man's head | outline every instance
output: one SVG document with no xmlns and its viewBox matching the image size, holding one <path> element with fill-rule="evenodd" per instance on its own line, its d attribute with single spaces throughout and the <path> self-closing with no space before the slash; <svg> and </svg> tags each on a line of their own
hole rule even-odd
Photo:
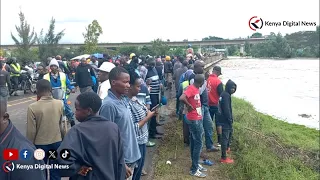
<svg viewBox="0 0 320 180">
<path fill-rule="evenodd" d="M 51 90 L 52 90 L 51 84 L 48 80 L 42 79 L 38 81 L 37 80 L 36 87 L 36 91 L 38 98 L 41 98 L 43 96 L 47 96 L 51 94 Z"/>
<path fill-rule="evenodd" d="M 103 63 L 100 67 L 98 72 L 98 76 L 99 82 L 103 82 L 109 79 L 109 74 L 112 69 L 116 67 L 115 66 L 113 63 L 107 62 L 103 62 Z"/>
<path fill-rule="evenodd" d="M 189 61 L 184 60 L 182 63 L 183 66 L 186 67 L 187 67 L 189 63 L 187 62 Z"/>
<path fill-rule="evenodd" d="M 204 69 L 205 65 L 204 61 L 200 60 L 198 62 L 197 60 L 194 64 L 194 73 L 197 74 L 203 74 L 204 73 Z"/>
<path fill-rule="evenodd" d="M 130 77 L 128 71 L 122 67 L 116 67 L 112 69 L 109 74 L 109 79 L 111 87 L 111 89 L 120 95 L 123 95 L 128 93 L 130 86 L 129 81 L 130 83 Z"/>
<path fill-rule="evenodd" d="M 82 59 L 81 57 L 81 63 L 83 64 L 87 64 L 87 59 L 83 57 Z"/>
<path fill-rule="evenodd" d="M 154 58 L 149 58 L 148 57 L 147 62 L 148 69 L 153 69 L 151 68 L 155 67 L 155 65 L 156 63 Z"/>
<path fill-rule="evenodd" d="M 5 100 L 2 98 L 0 98 L 0 135 L 4 132 L 8 125 L 9 121 L 9 114 L 7 112 L 7 104 L 6 100 Z"/>
<path fill-rule="evenodd" d="M 226 92 L 228 92 L 230 95 L 236 92 L 237 86 L 231 79 L 229 79 L 226 84 L 225 88 Z"/>
<path fill-rule="evenodd" d="M 62 60 L 62 57 L 59 55 L 58 55 L 54 58 L 57 60 Z"/>
<path fill-rule="evenodd" d="M 37 66 L 37 70 L 39 74 L 45 74 L 46 72 L 45 66 L 42 64 L 40 64 Z"/>
<path fill-rule="evenodd" d="M 51 70 L 51 72 L 55 74 L 59 72 L 59 64 L 57 60 L 56 59 L 52 59 L 50 62 L 49 66 Z"/>
<path fill-rule="evenodd" d="M 17 61 L 16 57 L 13 57 L 12 59 L 12 63 L 17 63 Z"/>
<path fill-rule="evenodd" d="M 95 56 L 91 56 L 90 59 L 93 63 L 95 63 L 97 59 Z"/>
<path fill-rule="evenodd" d="M 188 64 L 188 69 L 194 70 L 194 65 L 192 64 Z"/>
<path fill-rule="evenodd" d="M 219 66 L 214 66 L 213 69 L 212 73 L 217 75 L 218 76 L 222 75 L 221 71 L 221 67 Z"/>
<path fill-rule="evenodd" d="M 206 77 L 202 74 L 196 74 L 194 80 L 194 85 L 199 88 L 200 87 L 203 85 L 205 78 Z"/>
<path fill-rule="evenodd" d="M 77 96 L 75 103 L 75 110 L 76 108 L 75 115 L 76 119 L 80 122 L 81 122 L 85 120 L 89 117 L 95 115 L 96 115 L 100 108 L 102 103 L 102 101 L 98 95 L 96 93 L 92 92 L 84 92 Z"/>
</svg>

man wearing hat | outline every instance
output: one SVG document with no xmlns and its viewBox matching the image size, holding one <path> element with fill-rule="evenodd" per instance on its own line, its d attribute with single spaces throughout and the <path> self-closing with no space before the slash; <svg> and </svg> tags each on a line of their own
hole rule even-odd
<svg viewBox="0 0 320 180">
<path fill-rule="evenodd" d="M 103 63 L 98 70 L 98 77 L 100 84 L 97 92 L 99 96 L 102 100 L 108 95 L 108 91 L 111 87 L 109 80 L 109 75 L 110 71 L 116 66 L 112 63 L 108 62 L 103 62 Z"/>
<path fill-rule="evenodd" d="M 218 140 L 218 146 L 220 146 L 221 141 L 221 137 L 222 129 L 221 125 L 218 121 L 216 116 L 218 112 L 218 104 L 220 96 L 223 91 L 223 85 L 221 81 L 218 77 L 221 75 L 222 75 L 220 66 L 215 66 L 213 69 L 212 74 L 210 74 L 208 79 L 207 81 L 207 85 L 209 101 L 209 109 L 212 120 L 215 118 L 215 122 Z"/>
<path fill-rule="evenodd" d="M 51 59 L 49 66 L 51 72 L 48 73 L 44 75 L 43 79 L 44 79 L 48 80 L 53 88 L 57 87 L 61 87 L 64 90 L 65 94 L 63 101 L 64 101 L 65 111 L 66 116 L 70 122 L 71 126 L 75 125 L 74 116 L 74 114 L 67 102 L 68 96 L 66 93 L 68 88 L 73 93 L 75 93 L 75 87 L 71 85 L 70 81 L 68 77 L 65 73 L 61 72 L 59 72 L 59 64 L 57 60 L 55 59 Z"/>
</svg>

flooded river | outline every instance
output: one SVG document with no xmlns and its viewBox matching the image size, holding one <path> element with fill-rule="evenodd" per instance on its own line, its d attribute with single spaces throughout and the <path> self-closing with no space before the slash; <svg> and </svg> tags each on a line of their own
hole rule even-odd
<svg viewBox="0 0 320 180">
<path fill-rule="evenodd" d="M 225 84 L 228 79 L 235 81 L 238 86 L 235 96 L 242 98 L 252 103 L 258 111 L 268 114 L 288 122 L 307 126 L 308 127 L 319 129 L 319 59 L 299 59 L 281 60 L 241 59 L 231 58 L 218 63 L 222 68 L 223 76 L 220 76 Z"/>
</svg>

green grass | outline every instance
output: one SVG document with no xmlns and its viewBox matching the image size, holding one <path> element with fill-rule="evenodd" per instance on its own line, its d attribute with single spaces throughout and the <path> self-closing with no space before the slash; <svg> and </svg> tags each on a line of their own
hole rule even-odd
<svg viewBox="0 0 320 180">
<path fill-rule="evenodd" d="M 278 120 L 270 116 L 257 112 L 251 104 L 241 99 L 233 98 L 234 126 L 234 132 L 232 148 L 235 156 L 236 162 L 233 166 L 222 166 L 229 173 L 229 177 L 236 179 L 268 179 L 273 180 L 277 179 L 281 180 L 304 179 L 319 179 L 319 173 L 317 172 L 319 169 L 319 131 L 314 129 L 307 128 L 304 126 L 292 124 Z"/>
<path fill-rule="evenodd" d="M 263 179 L 268 180 L 314 180 L 319 179 L 319 131 L 314 129 L 307 128 L 304 126 L 287 123 L 276 119 L 270 116 L 257 112 L 251 104 L 241 99 L 233 98 L 234 130 L 233 141 L 231 146 L 232 156 L 235 160 L 235 164 L 231 165 L 222 165 L 218 163 L 207 170 L 209 170 L 207 179 L 236 179 L 245 180 L 250 179 L 259 180 Z M 167 179 L 194 179 L 188 175 L 190 164 L 189 150 L 183 147 L 182 128 L 182 122 L 174 120 L 172 123 L 165 125 L 166 131 L 166 135 L 162 143 L 158 149 L 158 155 L 155 166 L 155 174 L 154 179 L 166 180 Z M 217 162 L 220 157 L 220 153 L 209 153 L 209 158 Z M 168 160 L 172 161 L 172 166 L 164 163 Z"/>
</svg>

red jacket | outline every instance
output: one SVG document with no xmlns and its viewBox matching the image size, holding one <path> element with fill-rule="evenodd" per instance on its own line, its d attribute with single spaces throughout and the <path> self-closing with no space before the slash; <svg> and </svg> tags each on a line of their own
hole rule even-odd
<svg viewBox="0 0 320 180">
<path fill-rule="evenodd" d="M 207 82 L 208 96 L 209 102 L 209 106 L 218 106 L 218 102 L 219 102 L 220 95 L 223 91 L 223 85 L 221 81 L 216 74 L 211 74 L 208 79 Z"/>
</svg>

